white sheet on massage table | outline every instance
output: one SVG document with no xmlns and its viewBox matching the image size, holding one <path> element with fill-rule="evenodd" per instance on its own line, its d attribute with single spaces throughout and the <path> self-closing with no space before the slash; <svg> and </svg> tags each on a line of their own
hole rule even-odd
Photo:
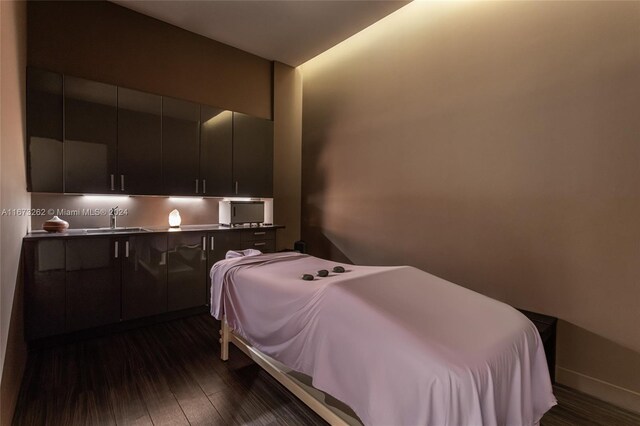
<svg viewBox="0 0 640 426">
<path fill-rule="evenodd" d="M 231 327 L 260 350 L 293 369 L 313 377 L 313 385 L 348 404 L 366 425 L 533 425 L 555 403 L 542 344 L 535 326 L 516 310 L 507 305 L 411 267 L 370 267 L 343 265 L 348 272 L 308 282 L 300 279 L 301 275 L 323 269 L 331 270 L 336 263 L 296 253 L 282 253 L 224 260 L 213 266 L 211 273 L 212 282 L 211 303 L 212 314 L 219 320 L 224 313 Z"/>
</svg>

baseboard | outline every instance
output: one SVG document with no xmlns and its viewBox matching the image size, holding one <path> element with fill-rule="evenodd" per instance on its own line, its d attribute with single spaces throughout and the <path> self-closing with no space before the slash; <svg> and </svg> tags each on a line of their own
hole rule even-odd
<svg viewBox="0 0 640 426">
<path fill-rule="evenodd" d="M 633 412 L 640 413 L 640 393 L 594 378 L 572 370 L 561 367 L 556 367 L 556 378 L 557 382 L 579 391 Z"/>
</svg>

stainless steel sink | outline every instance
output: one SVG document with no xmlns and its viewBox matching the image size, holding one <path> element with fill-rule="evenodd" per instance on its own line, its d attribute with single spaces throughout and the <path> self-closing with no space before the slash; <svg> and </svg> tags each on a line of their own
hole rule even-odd
<svg viewBox="0 0 640 426">
<path fill-rule="evenodd" d="M 113 228 L 105 227 L 103 228 L 92 228 L 84 230 L 88 234 L 111 233 L 119 233 L 140 232 L 149 232 L 149 230 L 141 227 L 119 227 Z"/>
</svg>

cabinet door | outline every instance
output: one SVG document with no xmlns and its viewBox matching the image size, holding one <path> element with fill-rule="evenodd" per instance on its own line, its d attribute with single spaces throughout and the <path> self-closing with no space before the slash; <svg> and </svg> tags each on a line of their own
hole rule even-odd
<svg viewBox="0 0 640 426">
<path fill-rule="evenodd" d="M 167 235 L 141 235 L 133 236 L 123 239 L 122 278 L 122 319 L 125 320 L 143 317 L 162 313 L 167 311 Z"/>
<path fill-rule="evenodd" d="M 262 197 L 273 197 L 273 121 L 262 119 L 238 113 L 233 113 L 233 162 L 234 194 L 239 196 Z"/>
<path fill-rule="evenodd" d="M 35 192 L 64 192 L 63 183 L 63 84 L 62 75 L 37 69 L 29 68 L 27 72 L 27 130 L 28 152 L 28 190 Z"/>
<path fill-rule="evenodd" d="M 78 193 L 110 193 L 115 192 L 116 187 L 112 183 L 116 170 L 117 120 L 117 90 L 114 86 L 73 77 L 65 76 L 64 81 L 64 117 L 65 127 L 64 150 L 64 168 L 65 192 Z"/>
<path fill-rule="evenodd" d="M 219 231 L 217 232 L 211 232 L 207 234 L 207 263 L 206 274 L 207 304 L 210 304 L 210 296 L 211 286 L 210 271 L 214 264 L 220 260 L 224 259 L 228 250 L 239 250 L 241 246 L 241 239 L 240 232 L 234 231 Z"/>
<path fill-rule="evenodd" d="M 118 156 L 118 166 L 117 187 L 121 193 L 144 195 L 163 194 L 161 169 L 162 165 L 161 128 L 161 96 L 118 87 Z"/>
<path fill-rule="evenodd" d="M 117 257 L 121 253 L 118 246 L 120 242 L 110 237 L 100 237 L 92 238 L 84 237 L 76 239 L 69 239 L 66 244 L 66 331 L 73 331 L 118 322 L 120 318 L 120 311 L 121 289 L 119 264 Z"/>
<path fill-rule="evenodd" d="M 233 112 L 202 105 L 201 110 L 201 135 L 200 158 L 200 174 L 204 187 L 203 194 L 215 196 L 233 195 L 232 170 L 233 141 L 232 137 L 233 127 Z"/>
<path fill-rule="evenodd" d="M 210 270 L 216 262 L 225 258 L 227 251 L 232 250 L 240 250 L 242 245 L 241 237 L 241 233 L 237 231 L 220 231 L 216 232 L 212 232 L 208 233 L 207 244 L 208 257 L 207 272 L 207 278 L 209 275 Z"/>
<path fill-rule="evenodd" d="M 25 277 L 25 293 L 24 302 L 26 339 L 31 340 L 63 333 L 65 328 L 65 245 L 62 239 L 51 239 L 25 243 L 24 251 Z"/>
<path fill-rule="evenodd" d="M 165 194 L 190 195 L 203 194 L 203 186 L 199 179 L 199 172 L 200 140 L 199 136 L 200 126 L 200 106 L 190 102 L 163 97 L 162 118 L 162 169 Z"/>
<path fill-rule="evenodd" d="M 207 265 L 206 234 L 202 233 L 184 232 L 168 235 L 168 310 L 170 311 L 206 305 L 206 269 Z"/>
</svg>

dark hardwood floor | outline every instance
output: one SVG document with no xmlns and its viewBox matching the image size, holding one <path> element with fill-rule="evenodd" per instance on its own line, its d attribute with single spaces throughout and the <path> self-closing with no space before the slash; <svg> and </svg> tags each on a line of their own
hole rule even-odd
<svg viewBox="0 0 640 426">
<path fill-rule="evenodd" d="M 30 355 L 14 419 L 14 425 L 290 425 L 325 425 L 321 419 L 236 348 L 232 347 L 229 362 L 223 363 L 219 358 L 218 332 L 219 323 L 206 314 L 102 337 L 33 351 Z M 562 387 L 556 387 L 556 395 L 561 403 L 543 418 L 543 426 L 578 425 L 640 425 L 639 416 Z"/>
</svg>

